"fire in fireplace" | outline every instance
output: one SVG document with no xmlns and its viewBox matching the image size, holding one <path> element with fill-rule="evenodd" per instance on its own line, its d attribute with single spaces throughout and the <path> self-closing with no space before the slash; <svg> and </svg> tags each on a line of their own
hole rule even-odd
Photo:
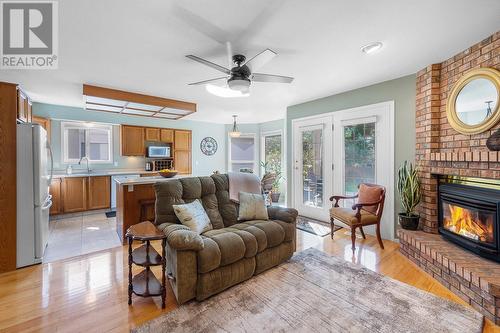
<svg viewBox="0 0 500 333">
<path fill-rule="evenodd" d="M 447 202 L 443 200 L 443 227 L 448 230 L 454 233 L 473 240 L 493 244 L 494 242 L 494 232 L 493 223 L 494 213 L 484 211 L 476 209 L 467 208 Z"/>
<path fill-rule="evenodd" d="M 500 227 L 499 223 L 500 199 L 500 191 L 493 189 L 461 184 L 444 183 L 439 185 L 439 199 L 438 206 L 439 230 L 443 237 L 456 243 L 486 258 L 492 259 L 500 262 Z"/>
</svg>

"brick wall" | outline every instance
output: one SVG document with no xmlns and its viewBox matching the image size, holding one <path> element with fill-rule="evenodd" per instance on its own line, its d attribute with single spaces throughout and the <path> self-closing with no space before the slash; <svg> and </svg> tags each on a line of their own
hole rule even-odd
<svg viewBox="0 0 500 333">
<path fill-rule="evenodd" d="M 420 206 L 421 224 L 424 231 L 436 234 L 438 229 L 437 214 L 437 174 L 500 179 L 500 152 L 490 152 L 485 145 L 487 138 L 496 130 L 500 128 L 499 123 L 489 131 L 474 135 L 464 135 L 454 130 L 448 122 L 446 115 L 446 108 L 447 98 L 458 79 L 469 70 L 481 67 L 488 67 L 500 69 L 500 31 L 451 58 L 439 64 L 431 64 L 417 73 L 416 118 L 416 162 L 421 166 L 421 177 L 423 192 L 422 202 Z"/>
</svg>

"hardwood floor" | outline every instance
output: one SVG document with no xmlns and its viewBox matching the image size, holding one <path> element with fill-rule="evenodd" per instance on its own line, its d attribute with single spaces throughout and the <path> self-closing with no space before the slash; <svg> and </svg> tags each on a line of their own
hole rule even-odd
<svg viewBox="0 0 500 333">
<path fill-rule="evenodd" d="M 177 307 L 171 289 L 167 290 L 167 307 L 162 312 L 160 298 L 133 298 L 133 306 L 127 306 L 127 248 L 121 246 L 112 249 L 55 262 L 30 267 L 0 275 L 0 332 L 124 332 L 135 326 Z M 358 239 L 356 254 L 352 256 L 350 236 L 346 235 L 344 230 L 338 230 L 332 241 L 329 236 L 320 237 L 298 230 L 298 250 L 314 247 L 325 252 L 365 266 L 370 269 L 456 302 L 465 303 L 400 254 L 397 243 L 384 241 L 385 250 L 380 249 L 375 238 L 368 235 L 366 240 Z M 483 332 L 500 332 L 500 328 L 487 321 Z M 159 275 L 159 270 L 155 270 L 155 274 Z M 156 242 L 155 247 L 160 247 Z"/>
</svg>

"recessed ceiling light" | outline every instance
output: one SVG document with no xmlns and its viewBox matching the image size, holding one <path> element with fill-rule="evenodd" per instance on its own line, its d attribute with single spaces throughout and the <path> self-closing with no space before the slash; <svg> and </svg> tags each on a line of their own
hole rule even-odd
<svg viewBox="0 0 500 333">
<path fill-rule="evenodd" d="M 206 90 L 211 93 L 217 96 L 222 97 L 228 98 L 241 97 L 245 97 L 249 96 L 249 92 L 244 93 L 240 91 L 229 89 L 231 88 L 222 87 L 210 84 L 206 84 Z"/>
<path fill-rule="evenodd" d="M 366 45 L 361 48 L 361 51 L 367 54 L 370 54 L 375 52 L 381 49 L 383 45 L 381 42 L 375 42 Z"/>
</svg>

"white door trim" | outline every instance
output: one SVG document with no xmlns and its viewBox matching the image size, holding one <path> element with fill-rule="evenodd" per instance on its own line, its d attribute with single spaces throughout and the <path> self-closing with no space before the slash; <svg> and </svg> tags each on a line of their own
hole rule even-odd
<svg viewBox="0 0 500 333">
<path fill-rule="evenodd" d="M 295 157 L 296 149 L 295 145 L 296 139 L 296 123 L 308 120 L 312 123 L 322 118 L 335 116 L 337 119 L 341 119 L 343 115 L 348 114 L 352 115 L 353 112 L 359 113 L 360 118 L 367 118 L 365 112 L 369 112 L 375 109 L 385 110 L 389 122 L 388 127 L 391 134 L 390 143 L 388 148 L 389 168 L 389 174 L 393 176 L 388 178 L 388 186 L 384 210 L 384 216 L 387 212 L 387 219 L 394 222 L 393 227 L 386 231 L 386 232 L 391 240 L 395 239 L 394 228 L 395 222 L 394 200 L 395 192 L 394 186 L 395 178 L 395 167 L 394 162 L 395 158 L 394 154 L 395 148 L 395 126 L 394 101 L 383 102 L 367 105 L 310 116 L 300 118 L 292 119 L 292 145 L 291 149 L 292 157 L 292 162 L 291 166 L 292 170 L 291 175 L 292 179 L 291 184 L 291 202 L 293 206 L 295 205 L 297 192 L 295 187 L 297 182 L 294 167 L 295 169 Z M 327 190 L 325 186 L 325 191 Z"/>
</svg>

